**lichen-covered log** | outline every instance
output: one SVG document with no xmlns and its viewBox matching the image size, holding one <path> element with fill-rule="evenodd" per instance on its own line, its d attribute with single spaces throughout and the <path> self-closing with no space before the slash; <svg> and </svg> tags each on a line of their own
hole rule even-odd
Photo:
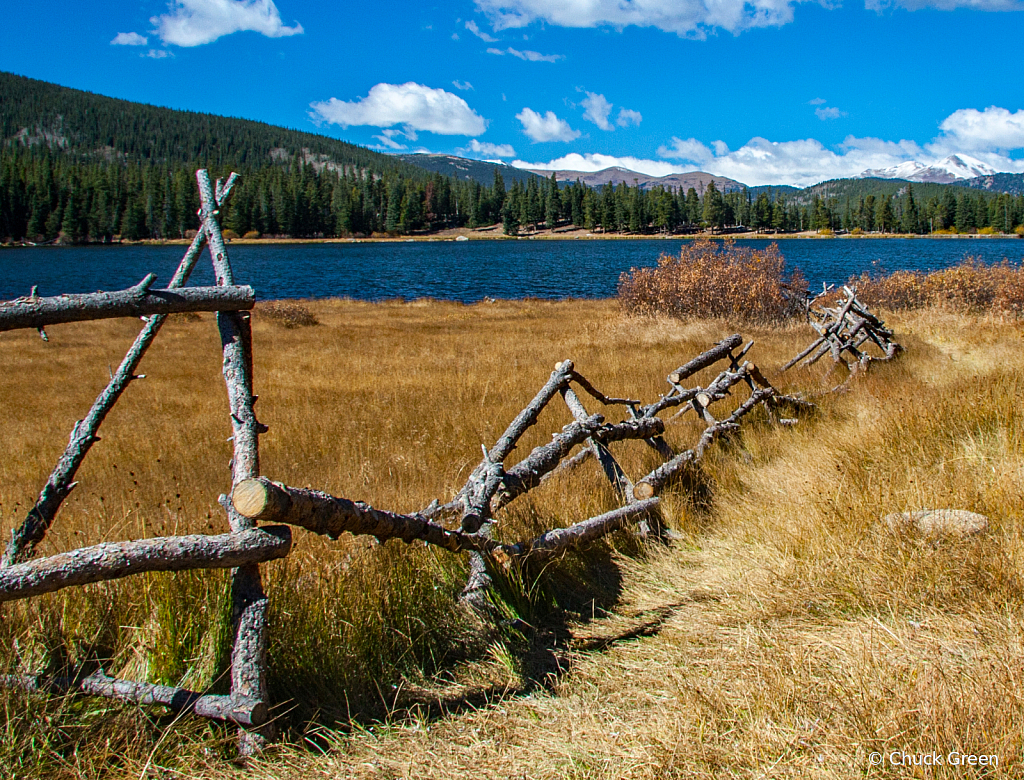
<svg viewBox="0 0 1024 780">
<path fill-rule="evenodd" d="M 734 334 L 700 355 L 694 358 L 668 375 L 668 381 L 672 384 L 677 385 L 693 374 L 723 359 L 727 358 L 730 352 L 742 343 L 742 337 L 738 334 Z"/>
<path fill-rule="evenodd" d="M 223 350 L 223 373 L 226 385 L 233 432 L 232 488 L 243 480 L 256 477 L 259 473 L 258 435 L 266 429 L 257 420 L 254 409 L 251 320 L 248 313 L 221 311 L 216 314 Z M 269 602 L 263 588 L 258 564 L 237 567 L 232 576 L 232 604 L 234 635 L 231 666 L 232 696 L 266 702 L 268 694 L 266 659 L 269 635 Z M 201 219 L 206 231 L 217 285 L 223 287 L 232 286 L 234 281 L 220 227 L 216 218 L 218 202 L 207 171 L 201 168 L 196 174 L 201 204 Z M 239 748 L 243 757 L 259 753 L 274 735 L 269 727 L 260 732 L 240 731 Z M 225 503 L 229 522 L 235 533 L 255 527 L 255 522 L 234 511 L 230 503 Z"/>
<path fill-rule="evenodd" d="M 269 712 L 267 704 L 255 700 L 219 695 L 207 695 L 181 688 L 117 679 L 98 672 L 82 678 L 50 678 L 40 675 L 0 675 L 0 686 L 18 689 L 33 693 L 77 693 L 108 698 L 142 706 L 151 705 L 165 706 L 177 712 L 188 712 L 201 717 L 232 722 L 243 726 L 254 727 L 267 723 Z"/>
<path fill-rule="evenodd" d="M 499 559 L 535 557 L 558 553 L 596 539 L 646 515 L 657 505 L 657 499 L 638 502 L 568 527 L 547 532 L 534 539 L 511 544 L 501 543 L 482 536 L 444 528 L 417 515 L 401 515 L 311 489 L 290 487 L 262 477 L 239 483 L 232 496 L 232 502 L 241 514 L 262 520 L 296 525 L 334 539 L 344 532 L 371 535 L 382 541 L 395 538 L 408 542 L 418 540 L 456 552 L 469 551 L 495 556 Z"/>
<path fill-rule="evenodd" d="M 589 437 L 586 444 L 593 450 L 600 466 L 609 482 L 622 498 L 628 501 L 632 501 L 632 483 L 619 464 L 603 442 L 593 437 Z M 570 411 L 578 422 L 586 420 L 588 416 L 585 408 L 579 398 L 571 388 L 565 388 L 562 392 L 563 397 Z M 639 402 L 630 402 L 631 408 Z"/>
<path fill-rule="evenodd" d="M 737 422 L 759 404 L 771 398 L 775 394 L 772 388 L 762 388 L 757 390 L 727 418 L 708 426 L 695 447 L 681 453 L 652 471 L 636 483 L 633 494 L 639 499 L 645 499 L 654 496 L 667 484 L 679 476 L 686 468 L 699 461 L 716 438 L 723 433 L 738 429 Z"/>
<path fill-rule="evenodd" d="M 663 433 L 665 423 L 659 418 L 641 418 L 610 425 L 601 425 L 602 418 L 598 415 L 593 415 L 586 420 L 573 422 L 566 426 L 560 434 L 556 434 L 550 443 L 534 449 L 529 455 L 506 472 L 500 490 L 495 494 L 491 510 L 497 511 L 519 496 L 540 484 L 544 475 L 553 471 L 575 446 L 591 438 L 597 443 L 606 445 L 612 442 L 634 439 L 645 439 Z"/>
<path fill-rule="evenodd" d="M 40 328 L 54 324 L 122 317 L 135 317 L 186 312 L 253 309 L 255 299 L 253 288 L 246 286 L 150 289 L 157 276 L 151 274 L 138 285 L 119 291 L 69 295 L 41 298 L 26 298 L 0 303 L 0 331 L 28 328 Z"/>
<path fill-rule="evenodd" d="M 0 569 L 0 603 L 56 591 L 68 587 L 121 578 L 146 572 L 220 568 L 230 568 L 287 556 L 291 546 L 291 530 L 286 527 L 271 527 L 221 535 L 198 535 L 156 538 L 96 545 L 18 564 Z"/>
<path fill-rule="evenodd" d="M 243 480 L 235 486 L 231 498 L 234 509 L 242 516 L 254 521 L 288 523 L 336 540 L 344 532 L 375 536 L 381 543 L 394 538 L 408 543 L 419 540 L 456 552 L 471 550 L 487 552 L 500 547 L 496 542 L 459 531 L 447 529 L 417 514 L 405 515 L 377 509 L 364 503 L 336 497 L 322 491 L 287 486 L 264 477 Z"/>
<path fill-rule="evenodd" d="M 506 553 L 534 562 L 543 561 L 598 539 L 646 517 L 659 506 L 659 498 L 649 498 L 645 500 L 635 502 L 568 527 L 548 531 L 532 540 L 521 542 L 506 549 Z"/>
<path fill-rule="evenodd" d="M 462 505 L 462 530 L 472 533 L 479 531 L 482 526 L 489 521 L 489 507 L 492 499 L 500 486 L 503 475 L 502 465 L 526 431 L 535 424 L 542 410 L 561 389 L 567 387 L 573 373 L 573 363 L 568 359 L 557 364 L 546 383 L 530 402 L 516 417 L 491 449 L 487 451 L 484 459 L 474 470 L 454 502 Z"/>
</svg>

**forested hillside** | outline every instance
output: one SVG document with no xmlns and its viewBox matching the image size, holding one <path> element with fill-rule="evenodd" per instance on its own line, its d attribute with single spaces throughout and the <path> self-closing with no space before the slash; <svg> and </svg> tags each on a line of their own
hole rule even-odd
<svg viewBox="0 0 1024 780">
<path fill-rule="evenodd" d="M 428 171 L 400 159 L 322 136 L 254 122 L 134 104 L 0 72 L 0 241 L 71 242 L 183 238 L 198 227 L 194 169 L 205 166 L 216 176 L 235 170 L 243 177 L 223 215 L 224 225 L 238 236 L 327 237 L 415 234 L 457 227 L 473 228 L 501 222 L 506 236 L 546 228 L 577 228 L 606 233 L 657 234 L 748 229 L 776 233 L 824 229 L 875 232 L 925 233 L 942 230 L 1011 232 L 1024 222 L 1024 196 L 961 187 L 866 179 L 826 182 L 801 191 L 790 187 L 743 189 L 722 194 L 712 183 L 700 194 L 693 188 L 617 184 L 593 188 L 577 180 L 568 184 L 527 174 L 506 185 L 500 166 L 493 166 L 493 181 L 485 184 Z"/>
</svg>

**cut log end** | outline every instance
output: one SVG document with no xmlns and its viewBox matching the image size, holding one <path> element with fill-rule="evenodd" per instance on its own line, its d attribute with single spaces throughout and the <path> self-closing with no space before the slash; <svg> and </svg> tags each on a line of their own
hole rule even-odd
<svg viewBox="0 0 1024 780">
<path fill-rule="evenodd" d="M 271 501 L 270 490 L 259 479 L 248 479 L 240 482 L 234 486 L 231 495 L 231 501 L 236 510 L 245 517 L 252 519 L 261 516 L 268 508 Z"/>
<path fill-rule="evenodd" d="M 655 489 L 650 483 L 644 482 L 639 482 L 634 485 L 633 491 L 634 497 L 638 500 L 645 500 L 654 497 L 655 493 Z"/>
<path fill-rule="evenodd" d="M 671 384 L 678 384 L 682 378 L 678 372 L 672 372 L 668 377 L 668 379 Z"/>
</svg>

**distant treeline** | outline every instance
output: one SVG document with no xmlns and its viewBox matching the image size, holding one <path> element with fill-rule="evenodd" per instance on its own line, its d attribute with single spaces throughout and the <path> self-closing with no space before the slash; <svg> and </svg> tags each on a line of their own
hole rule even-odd
<svg viewBox="0 0 1024 780">
<path fill-rule="evenodd" d="M 306 151 L 281 152 L 278 162 L 240 167 L 241 181 L 222 215 L 222 223 L 237 235 L 285 236 L 303 238 L 414 234 L 456 227 L 481 227 L 501 222 L 506 236 L 547 228 L 576 227 L 608 233 L 657 234 L 744 229 L 778 233 L 824 229 L 873 232 L 924 233 L 942 230 L 1011 232 L 1024 222 L 1024 197 L 949 187 L 919 203 L 910 184 L 894 195 L 815 199 L 803 206 L 779 192 L 761 190 L 756 197 L 747 190 L 722 194 L 711 184 L 702 192 L 612 184 L 595 190 L 577 181 L 562 187 L 553 179 L 506 186 L 499 172 L 490 186 L 448 178 L 439 174 L 398 169 L 380 171 L 310 159 Z M 105 160 L 52 150 L 46 145 L 9 144 L 0 150 L 0 240 L 73 242 L 181 238 L 198 228 L 195 163 Z M 229 168 L 213 168 L 213 174 L 226 174 Z"/>
</svg>

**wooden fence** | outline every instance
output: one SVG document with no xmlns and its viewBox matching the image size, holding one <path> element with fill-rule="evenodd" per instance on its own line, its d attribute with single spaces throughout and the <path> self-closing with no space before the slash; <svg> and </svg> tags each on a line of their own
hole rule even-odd
<svg viewBox="0 0 1024 780">
<path fill-rule="evenodd" d="M 257 753 L 273 735 L 267 692 L 268 599 L 262 587 L 260 564 L 290 554 L 293 525 L 336 540 L 343 533 L 422 542 L 470 557 L 465 600 L 480 608 L 493 571 L 549 559 L 628 526 L 645 535 L 661 535 L 658 493 L 699 463 L 716 439 L 739 429 L 741 420 L 759 406 L 772 424 L 789 425 L 815 405 L 803 397 L 778 393 L 755 364 L 745 359 L 754 344 L 732 335 L 667 374 L 668 391 L 654 402 L 605 396 L 567 360 L 557 363 L 549 379 L 485 454 L 461 489 L 445 504 L 435 501 L 416 514 L 399 514 L 312 489 L 287 486 L 260 474 L 258 436 L 266 430 L 254 413 L 250 311 L 255 303 L 252 288 L 235 285 L 216 214 L 238 180 L 235 174 L 213 186 L 205 170 L 199 170 L 201 227 L 166 289 L 153 289 L 153 274 L 132 288 L 115 292 L 40 298 L 36 294 L 0 305 L 0 330 L 37 327 L 44 338 L 47 324 L 113 317 L 142 316 L 145 326 L 86 416 L 75 425 L 67 446 L 33 507 L 13 533 L 0 562 L 0 602 L 21 599 L 66 588 L 154 571 L 232 568 L 233 641 L 230 695 L 211 695 L 174 687 L 112 678 L 100 671 L 85 677 L 58 678 L 27 674 L 0 676 L 0 684 L 31 691 L 88 694 L 139 704 L 154 704 L 238 724 L 241 755 Z M 104 419 L 136 375 L 138 365 L 170 312 L 215 311 L 223 349 L 223 369 L 233 433 L 232 488 L 219 498 L 231 524 L 229 534 L 178 536 L 102 544 L 36 559 L 33 553 L 51 526 Z M 554 474 L 578 467 L 595 459 L 620 499 L 621 506 L 603 514 L 514 543 L 498 541 L 491 535 L 495 514 Z M 823 295 L 808 299 L 808 319 L 820 337 L 785 367 L 814 362 L 828 353 L 852 375 L 873 360 L 889 360 L 900 352 L 891 332 L 857 300 L 854 291 L 844 288 L 846 296 L 836 308 L 820 305 Z M 505 466 L 519 440 L 557 395 L 574 420 L 515 464 Z M 623 440 L 641 440 L 660 455 L 661 465 L 634 480 L 620 467 L 609 446 Z M 692 447 L 676 453 L 663 437 L 668 412 L 670 421 L 693 412 L 705 425 Z M 216 287 L 184 287 L 204 247 L 208 245 L 216 276 Z M 585 401 L 623 410 L 623 419 L 614 423 L 588 410 Z M 707 386 L 687 385 L 696 373 L 721 363 L 725 366 Z"/>
</svg>

